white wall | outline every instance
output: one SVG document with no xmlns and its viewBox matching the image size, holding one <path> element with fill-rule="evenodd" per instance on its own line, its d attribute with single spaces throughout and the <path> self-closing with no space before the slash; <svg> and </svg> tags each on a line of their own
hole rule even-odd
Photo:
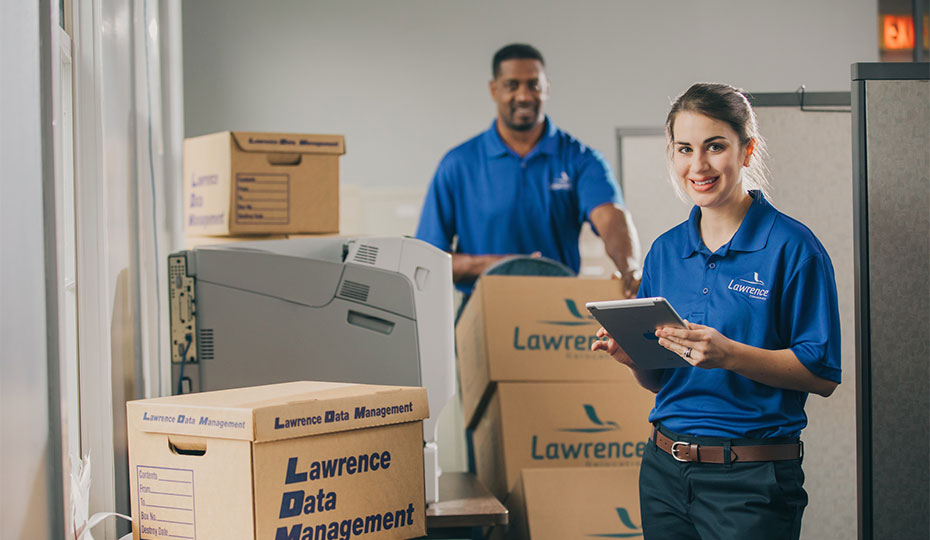
<svg viewBox="0 0 930 540">
<path fill-rule="evenodd" d="M 50 109 L 50 74 L 41 72 L 40 54 L 50 54 L 48 47 L 40 48 L 40 24 L 49 25 L 48 5 L 41 9 L 39 2 L 3 2 L 0 6 L 0 173 L 0 347 L 0 514 L 0 538 L 14 540 L 62 537 L 63 522 L 59 427 L 58 416 L 49 403 L 57 403 L 57 362 L 49 362 L 48 354 L 54 347 L 55 314 L 47 315 L 46 279 L 54 278 L 54 256 L 49 269 L 46 261 L 45 234 L 55 225 L 44 218 L 44 198 L 51 172 L 50 153 L 43 154 L 43 120 L 48 120 Z M 42 37 L 48 38 L 48 28 Z"/>
<path fill-rule="evenodd" d="M 75 2 L 74 47 L 75 112 L 75 184 L 78 315 L 78 352 L 80 376 L 81 453 L 91 455 L 94 475 L 90 494 L 90 510 L 129 513 L 129 476 L 126 437 L 125 401 L 168 392 L 166 261 L 172 228 L 167 218 L 181 219 L 166 208 L 165 200 L 177 197 L 177 191 L 165 189 L 166 179 L 181 176 L 173 168 L 179 143 L 171 139 L 172 113 L 178 102 L 165 88 L 177 80 L 171 69 L 170 49 L 162 50 L 160 40 L 172 35 L 171 13 L 179 12 L 178 0 L 110 0 L 103 2 Z M 130 529 L 125 521 L 107 520 L 94 530 L 95 538 L 113 539 Z"/>
<path fill-rule="evenodd" d="M 546 57 L 553 93 L 548 108 L 555 122 L 615 161 L 615 127 L 661 124 L 670 100 L 695 80 L 719 80 L 761 92 L 792 91 L 804 83 L 810 91 L 849 90 L 850 62 L 877 60 L 876 0 L 836 0 L 771 2 L 727 0 L 707 2 L 668 1 L 662 2 L 531 0 L 458 2 L 431 0 L 282 1 L 200 0 L 183 4 L 185 134 L 191 136 L 227 129 L 345 133 L 348 153 L 341 160 L 342 182 L 364 186 L 425 187 L 444 151 L 487 127 L 495 112 L 487 91 L 492 53 L 508 42 L 525 41 L 538 46 Z"/>
</svg>

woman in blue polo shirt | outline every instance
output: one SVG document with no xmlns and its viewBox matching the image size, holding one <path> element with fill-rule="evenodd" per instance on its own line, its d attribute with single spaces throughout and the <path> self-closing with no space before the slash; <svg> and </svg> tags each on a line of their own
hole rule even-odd
<svg viewBox="0 0 930 540">
<path fill-rule="evenodd" d="M 742 92 L 728 85 L 700 83 L 692 86 L 674 102 L 666 122 L 670 174 L 677 192 L 695 203 L 688 220 L 659 237 L 647 255 L 639 297 L 664 296 L 688 322 L 688 329 L 666 327 L 655 331 L 661 345 L 684 358 L 691 367 L 656 370 L 639 369 L 602 327 L 597 336 L 609 338 L 593 345 L 629 367 L 640 385 L 658 394 L 649 419 L 656 427 L 642 463 L 639 488 L 645 538 L 706 539 L 797 539 L 807 495 L 803 488 L 801 431 L 807 424 L 804 405 L 809 392 L 828 397 L 840 382 L 840 336 L 836 289 L 832 264 L 823 246 L 806 226 L 775 209 L 766 199 L 764 148 L 751 107 Z"/>
</svg>

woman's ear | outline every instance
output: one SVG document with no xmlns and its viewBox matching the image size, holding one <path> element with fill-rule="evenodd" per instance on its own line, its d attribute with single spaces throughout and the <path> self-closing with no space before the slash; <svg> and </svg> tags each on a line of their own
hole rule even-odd
<svg viewBox="0 0 930 540">
<path fill-rule="evenodd" d="M 753 153 L 755 146 L 755 139 L 750 139 L 746 146 L 746 154 L 743 163 L 743 167 L 749 167 L 750 159 Z"/>
</svg>

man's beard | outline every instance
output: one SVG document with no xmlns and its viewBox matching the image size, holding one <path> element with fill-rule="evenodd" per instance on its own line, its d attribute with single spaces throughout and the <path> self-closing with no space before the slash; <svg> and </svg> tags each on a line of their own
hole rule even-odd
<svg viewBox="0 0 930 540">
<path fill-rule="evenodd" d="M 529 131 L 536 127 L 540 122 L 538 111 L 534 114 L 533 118 L 527 121 L 518 123 L 515 119 L 516 115 L 512 113 L 510 117 L 504 119 L 505 123 L 509 129 L 516 131 Z"/>
</svg>

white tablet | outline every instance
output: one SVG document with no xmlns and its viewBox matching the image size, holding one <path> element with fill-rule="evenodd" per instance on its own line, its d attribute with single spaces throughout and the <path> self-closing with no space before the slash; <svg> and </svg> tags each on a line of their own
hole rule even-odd
<svg viewBox="0 0 930 540">
<path fill-rule="evenodd" d="M 647 369 L 674 368 L 691 366 L 683 358 L 658 344 L 658 339 L 655 335 L 656 329 L 666 326 L 686 327 L 684 322 L 664 297 L 651 297 L 625 300 L 590 302 L 586 304 L 587 309 L 640 368 Z"/>
</svg>

